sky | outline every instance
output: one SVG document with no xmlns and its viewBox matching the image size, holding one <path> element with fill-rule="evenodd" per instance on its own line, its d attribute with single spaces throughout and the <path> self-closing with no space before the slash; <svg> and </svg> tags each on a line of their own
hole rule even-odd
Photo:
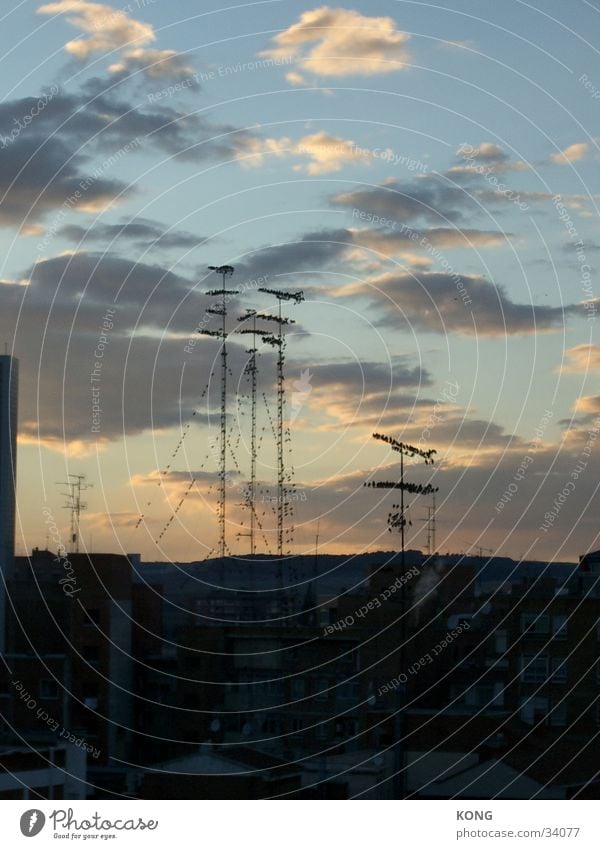
<svg viewBox="0 0 600 849">
<path fill-rule="evenodd" d="M 294 484 L 285 545 L 296 554 L 319 550 L 345 554 L 400 546 L 385 521 L 397 497 L 364 482 L 399 479 L 398 455 L 372 436 L 375 431 L 436 452 L 434 466 L 410 458 L 406 479 L 437 486 L 437 550 L 565 561 L 598 547 L 598 439 L 600 420 L 598 318 L 600 75 L 596 45 L 600 10 L 592 2 L 383 2 L 322 6 L 284 0 L 196 10 L 182 0 L 131 0 L 126 5 L 67 0 L 45 3 L 11 1 L 3 5 L 2 22 L 9 46 L 2 56 L 3 99 L 0 105 L 0 316 L 5 344 L 21 362 L 17 551 L 66 544 L 69 532 L 63 482 L 71 475 L 87 475 L 80 539 L 90 551 L 140 552 L 145 560 L 196 560 L 215 554 L 219 405 L 219 340 L 196 331 L 219 327 L 206 291 L 221 284 L 208 265 L 233 265 L 229 308 L 228 475 L 227 545 L 230 553 L 247 553 L 248 512 L 242 504 L 249 466 L 248 336 L 238 334 L 246 308 L 272 314 L 276 303 L 258 287 L 304 292 L 305 302 L 283 304 L 289 319 L 286 348 L 286 464 Z M 258 452 L 260 551 L 275 550 L 275 350 L 263 345 L 259 353 Z M 408 498 L 407 547 L 426 547 L 428 496 Z"/>
</svg>

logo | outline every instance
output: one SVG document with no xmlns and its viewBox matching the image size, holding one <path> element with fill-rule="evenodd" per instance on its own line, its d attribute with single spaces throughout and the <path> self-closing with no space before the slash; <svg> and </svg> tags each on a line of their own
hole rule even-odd
<svg viewBox="0 0 600 849">
<path fill-rule="evenodd" d="M 294 422 L 298 416 L 303 406 L 308 399 L 311 393 L 313 388 L 310 382 L 312 377 L 309 369 L 305 369 L 301 371 L 300 378 L 293 383 L 294 389 L 291 399 L 292 412 L 291 413 L 291 422 Z"/>
<path fill-rule="evenodd" d="M 40 809 L 32 809 L 25 812 L 21 817 L 20 822 L 20 826 L 22 834 L 27 837 L 33 837 L 38 835 L 44 827 L 45 823 L 45 815 Z"/>
</svg>

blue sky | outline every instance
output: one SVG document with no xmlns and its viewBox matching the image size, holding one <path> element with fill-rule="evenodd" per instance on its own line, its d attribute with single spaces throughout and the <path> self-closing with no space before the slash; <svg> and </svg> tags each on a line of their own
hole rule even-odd
<svg viewBox="0 0 600 849">
<path fill-rule="evenodd" d="M 293 551 L 309 549 L 319 520 L 323 544 L 334 552 L 393 546 L 385 526 L 386 508 L 361 487 L 365 477 L 395 474 L 394 458 L 370 438 L 374 427 L 414 443 L 426 433 L 438 453 L 434 483 L 440 487 L 438 547 L 456 552 L 476 541 L 503 554 L 570 559 L 597 545 L 597 453 L 593 450 L 600 406 L 596 374 L 600 350 L 596 343 L 598 154 L 600 96 L 597 33 L 598 10 L 590 3 L 365 3 L 337 7 L 273 1 L 192 14 L 188 3 L 154 1 L 109 6 L 80 0 L 54 2 L 13 4 L 2 20 L 13 47 L 3 58 L 0 236 L 3 250 L 0 293 L 5 338 L 22 361 L 19 548 L 45 544 L 41 509 L 47 503 L 66 526 L 56 485 L 68 473 L 86 473 L 95 484 L 81 529 L 88 545 L 109 550 L 141 550 L 148 559 L 195 559 L 214 546 L 214 459 L 205 448 L 214 432 L 216 388 L 212 382 L 202 413 L 192 417 L 219 348 L 206 338 L 187 353 L 184 346 L 206 308 L 207 264 L 231 263 L 239 286 L 266 275 L 273 288 L 305 288 L 306 303 L 292 309 L 298 324 L 288 343 L 288 406 L 301 403 L 291 423 L 296 480 L 308 498 L 298 503 Z M 116 309 L 103 362 L 101 431 L 92 432 L 89 374 L 107 306 Z M 231 394 L 231 467 L 246 476 L 247 409 L 239 417 Z M 273 453 L 266 410 L 261 410 L 261 474 L 266 494 L 273 485 Z M 242 553 L 243 510 L 231 503 L 229 549 Z M 411 545 L 424 546 L 425 499 L 414 499 Z M 244 344 L 232 339 L 232 380 L 243 388 Z M 263 391 L 272 403 L 273 354 L 262 354 Z M 160 546 L 154 543 L 193 477 L 196 481 Z M 544 520 L 568 480 L 575 483 L 545 530 Z M 187 436 L 160 488 L 155 483 L 180 440 L 182 426 Z M 269 308 L 264 299 L 251 290 L 235 306 Z M 20 125 L 44 93 L 48 99 L 25 126 Z M 525 476 L 514 480 L 524 456 L 532 457 Z M 572 477 L 582 453 L 588 459 L 585 473 Z M 310 389 L 293 388 L 308 368 Z M 542 441 L 531 444 L 548 409 Z M 430 469 L 413 469 L 418 480 L 429 480 Z M 67 202 L 86 179 L 83 196 Z M 498 508 L 507 487 L 518 489 Z"/>
</svg>

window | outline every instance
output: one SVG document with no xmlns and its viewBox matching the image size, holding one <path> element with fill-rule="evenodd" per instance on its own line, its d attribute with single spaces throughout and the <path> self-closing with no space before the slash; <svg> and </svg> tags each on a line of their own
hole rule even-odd
<svg viewBox="0 0 600 849">
<path fill-rule="evenodd" d="M 39 691 L 40 698 L 45 699 L 57 699 L 59 695 L 59 691 L 57 682 L 53 680 L 46 680 L 40 680 Z"/>
<path fill-rule="evenodd" d="M 548 657 L 544 655 L 535 656 L 533 655 L 521 655 L 521 680 L 526 683 L 540 683 L 545 682 L 548 678 Z"/>
<path fill-rule="evenodd" d="M 282 693 L 282 684 L 281 680 L 272 679 L 265 682 L 264 683 L 266 694 L 273 697 L 281 697 Z"/>
<path fill-rule="evenodd" d="M 567 706 L 566 701 L 564 701 L 554 707 L 549 715 L 549 721 L 551 726 L 565 726 L 567 723 Z"/>
<path fill-rule="evenodd" d="M 98 698 L 99 692 L 99 688 L 97 683 L 93 682 L 88 682 L 83 684 L 82 689 L 82 696 L 84 700 L 87 698 Z"/>
<path fill-rule="evenodd" d="M 290 730 L 293 732 L 298 732 L 303 730 L 304 726 L 304 720 L 301 718 L 292 718 L 290 721 Z"/>
<path fill-rule="evenodd" d="M 543 720 L 547 720 L 548 708 L 548 698 L 535 696 L 522 701 L 520 709 L 520 716 L 521 720 L 529 725 L 534 725 Z"/>
<path fill-rule="evenodd" d="M 552 629 L 554 640 L 567 640 L 567 616 L 563 614 L 552 617 Z"/>
<path fill-rule="evenodd" d="M 278 719 L 274 717 L 267 717 L 263 724 L 263 728 L 266 733 L 271 734 L 275 734 L 279 733 L 280 724 Z"/>
<path fill-rule="evenodd" d="M 305 693 L 305 683 L 303 679 L 293 679 L 291 683 L 291 695 L 292 699 L 300 699 L 304 697 Z"/>
<path fill-rule="evenodd" d="M 322 701 L 328 701 L 329 698 L 328 683 L 326 680 L 314 679 L 313 690 L 315 700 Z"/>
<path fill-rule="evenodd" d="M 494 684 L 487 682 L 480 682 L 480 683 L 470 688 L 469 694 L 473 696 L 473 700 L 472 704 L 478 707 L 492 707 L 494 696 Z"/>
<path fill-rule="evenodd" d="M 339 685 L 337 692 L 339 699 L 348 700 L 357 700 L 359 697 L 359 683 L 356 679 L 351 681 L 346 681 Z"/>
<path fill-rule="evenodd" d="M 507 650 L 508 645 L 507 634 L 506 630 L 499 630 L 494 633 L 495 649 L 496 654 L 504 654 Z"/>
<path fill-rule="evenodd" d="M 521 614 L 521 631 L 523 635 L 533 637 L 549 635 L 550 631 L 550 617 L 546 614 L 532 612 Z"/>
<path fill-rule="evenodd" d="M 504 697 L 505 685 L 501 682 L 495 682 L 493 689 L 493 697 L 492 706 L 496 708 L 504 708 Z"/>
<path fill-rule="evenodd" d="M 567 679 L 567 663 L 565 658 L 551 658 L 552 682 L 555 683 L 566 683 Z"/>
</svg>

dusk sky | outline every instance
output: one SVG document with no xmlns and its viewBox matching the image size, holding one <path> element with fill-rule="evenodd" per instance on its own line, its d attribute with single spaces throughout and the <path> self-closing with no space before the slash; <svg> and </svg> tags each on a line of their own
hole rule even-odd
<svg viewBox="0 0 600 849">
<path fill-rule="evenodd" d="M 70 473 L 88 475 L 81 537 L 90 551 L 141 552 L 145 560 L 201 560 L 216 544 L 215 497 L 219 342 L 195 332 L 212 301 L 204 292 L 221 284 L 206 266 L 228 264 L 236 268 L 229 285 L 245 291 L 229 304 L 231 331 L 247 307 L 273 312 L 274 304 L 257 286 L 305 292 L 305 303 L 283 305 L 295 322 L 288 331 L 286 378 L 291 458 L 296 483 L 294 552 L 312 552 L 318 524 L 321 551 L 336 553 L 398 548 L 385 523 L 394 496 L 362 486 L 365 480 L 394 480 L 397 458 L 371 435 L 376 431 L 437 451 L 435 466 L 409 465 L 409 479 L 438 486 L 438 551 L 488 550 L 511 557 L 570 560 L 598 546 L 599 321 L 600 69 L 597 50 L 585 37 L 600 26 L 600 10 L 587 0 L 520 2 L 372 2 L 322 6 L 284 0 L 213 9 L 181 0 L 138 0 L 112 5 L 76 0 L 40 3 L 8 1 L 1 12 L 5 41 L 0 129 L 1 318 L 6 345 L 21 360 L 17 551 L 46 545 L 46 506 L 67 542 L 69 516 L 57 483 Z M 247 552 L 241 491 L 248 474 L 248 387 L 243 373 L 249 336 L 230 339 L 230 471 L 228 545 L 232 554 Z M 259 454 L 263 523 L 272 549 L 275 453 L 269 415 L 274 416 L 275 352 L 265 345 L 260 357 Z M 425 548 L 428 497 L 411 496 L 407 548 Z M 187 491 L 168 533 L 155 542 Z"/>
</svg>

